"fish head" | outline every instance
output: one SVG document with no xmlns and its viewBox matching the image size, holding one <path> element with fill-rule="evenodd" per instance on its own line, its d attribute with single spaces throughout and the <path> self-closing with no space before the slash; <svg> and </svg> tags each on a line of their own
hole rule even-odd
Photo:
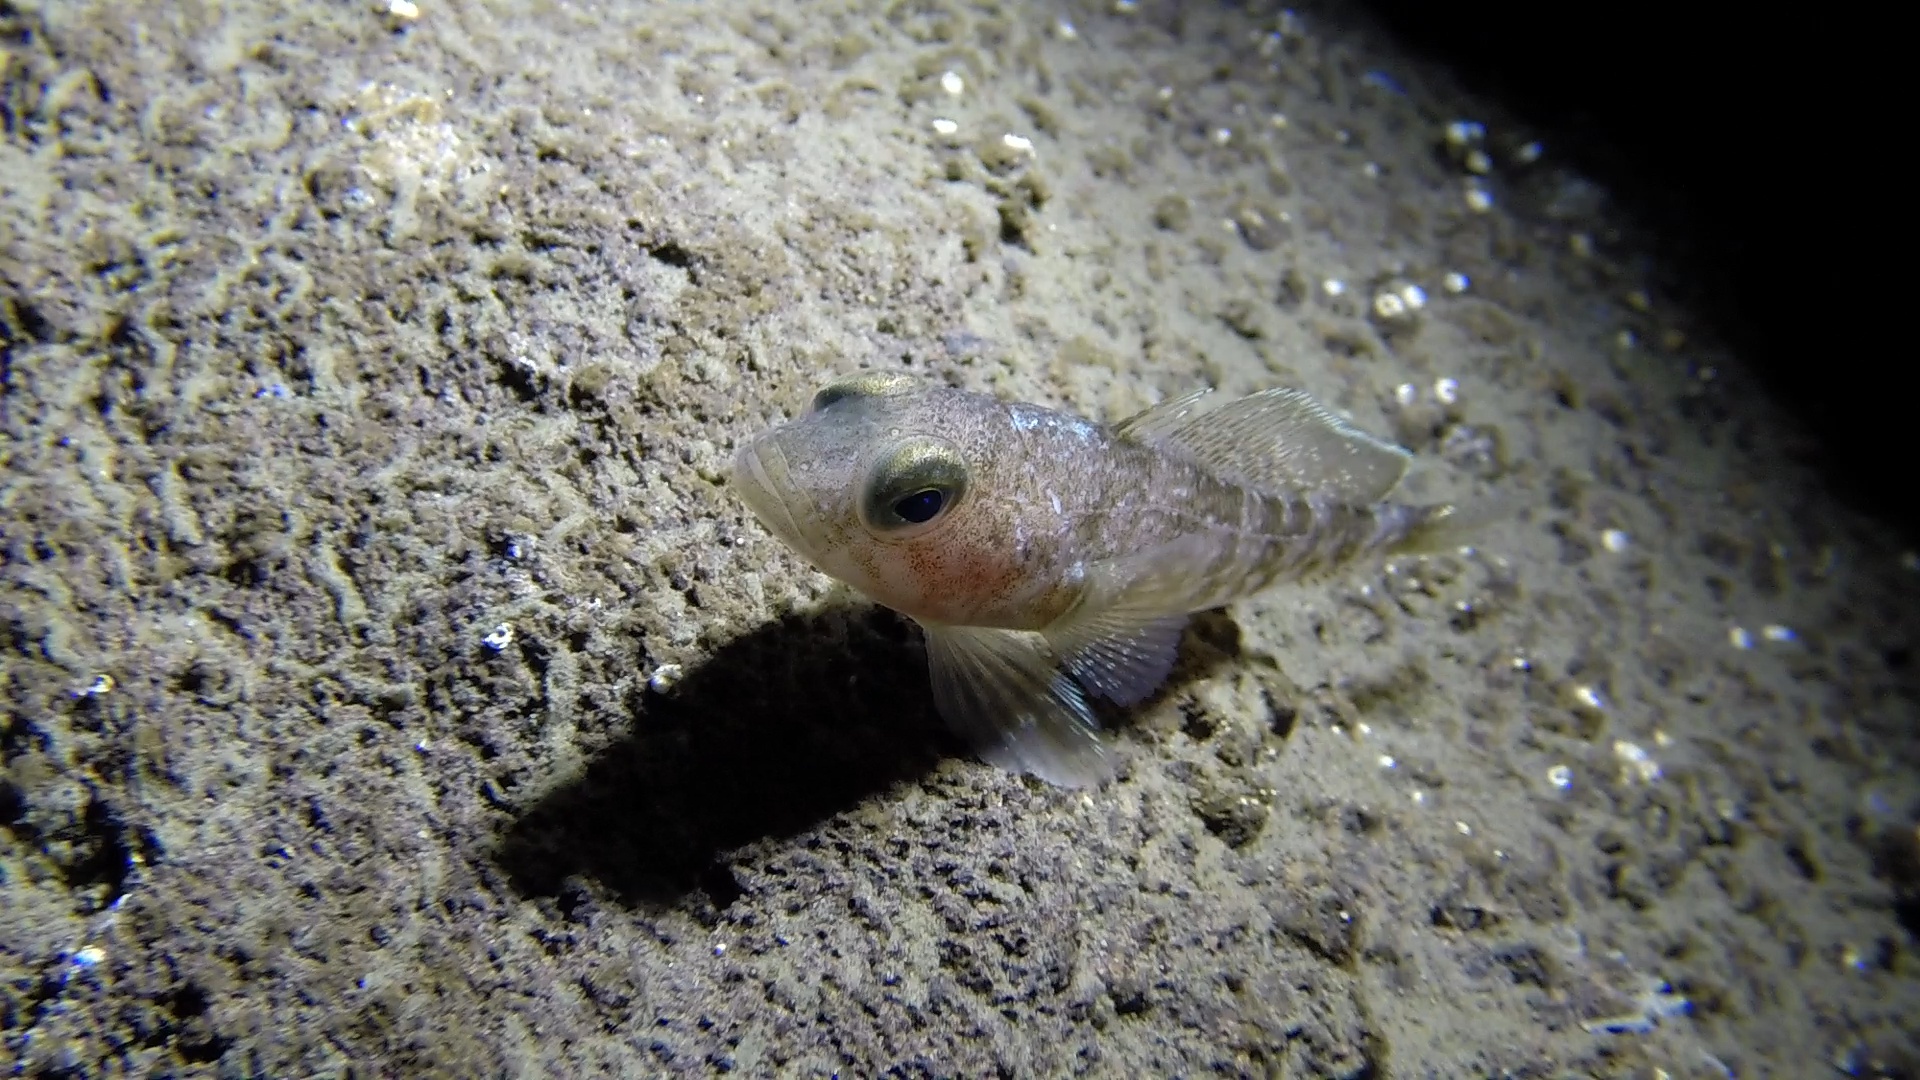
<svg viewBox="0 0 1920 1080">
<path fill-rule="evenodd" d="M 1022 580 L 1019 547 L 1008 540 L 1022 526 L 1009 518 L 1007 500 L 991 495 L 999 451 L 997 405 L 990 399 L 925 385 L 903 375 L 868 373 L 839 379 L 818 392 L 807 414 L 756 436 L 737 449 L 733 466 L 733 485 L 766 528 L 820 570 L 856 588 L 878 602 L 922 621 L 967 623 L 1006 600 Z"/>
</svg>

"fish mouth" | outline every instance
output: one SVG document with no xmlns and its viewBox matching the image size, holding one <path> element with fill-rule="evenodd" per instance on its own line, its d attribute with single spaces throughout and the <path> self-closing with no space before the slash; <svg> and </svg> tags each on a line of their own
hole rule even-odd
<svg viewBox="0 0 1920 1080">
<path fill-rule="evenodd" d="M 792 500 L 801 497 L 785 454 L 774 440 L 762 436 L 747 442 L 736 451 L 732 470 L 735 484 L 743 500 L 767 529 L 801 554 L 811 556 L 817 542 L 815 531 L 803 526 L 801 518 L 793 513 Z"/>
</svg>

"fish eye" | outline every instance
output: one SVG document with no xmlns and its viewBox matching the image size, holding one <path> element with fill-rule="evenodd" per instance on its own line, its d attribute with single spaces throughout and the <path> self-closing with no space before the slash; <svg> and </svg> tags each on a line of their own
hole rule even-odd
<svg viewBox="0 0 1920 1080">
<path fill-rule="evenodd" d="M 946 518 L 967 491 L 969 471 L 957 448 L 942 440 L 923 437 L 901 441 L 881 456 L 871 470 L 861 501 L 862 518 L 870 530 L 882 538 L 899 539 L 920 535 Z"/>
<path fill-rule="evenodd" d="M 810 405 L 810 411 L 817 412 L 848 398 L 896 395 L 909 392 L 917 386 L 916 380 L 904 374 L 881 372 L 863 372 L 836 379 L 817 392 Z"/>
<path fill-rule="evenodd" d="M 934 488 L 928 488 L 904 497 L 894 503 L 893 510 L 896 515 L 909 523 L 918 524 L 926 523 L 938 514 L 944 505 L 945 497 L 943 492 Z"/>
</svg>

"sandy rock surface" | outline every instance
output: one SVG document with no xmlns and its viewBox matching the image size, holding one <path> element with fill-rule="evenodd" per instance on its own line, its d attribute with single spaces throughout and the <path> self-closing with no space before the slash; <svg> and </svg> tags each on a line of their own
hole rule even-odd
<svg viewBox="0 0 1920 1080">
<path fill-rule="evenodd" d="M 1332 11 L 1174 5 L 417 4 L 0 5 L 0 414 L 7 468 L 0 494 L 0 1058 L 15 1076 L 775 1076 L 1780 1077 L 1913 1075 L 1920 997 L 1915 556 L 1827 495 L 1796 430 L 1761 395 L 1601 187 L 1556 163 L 1554 149 Z M 916 631 L 808 570 L 729 497 L 724 463 L 737 440 L 797 410 L 828 376 L 868 366 L 1116 418 L 1195 386 L 1300 386 L 1421 455 L 1415 491 L 1507 507 L 1475 549 L 1273 593 L 1195 621 L 1176 680 L 1116 735 L 1122 778 L 1097 792 L 1063 792 L 974 763 L 933 718 Z"/>
</svg>

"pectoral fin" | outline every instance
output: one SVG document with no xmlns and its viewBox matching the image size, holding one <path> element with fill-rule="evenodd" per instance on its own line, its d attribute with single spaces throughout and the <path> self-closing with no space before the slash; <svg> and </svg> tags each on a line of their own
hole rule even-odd
<svg viewBox="0 0 1920 1080">
<path fill-rule="evenodd" d="M 1063 663 L 1082 685 L 1119 706 L 1131 706 L 1147 699 L 1165 682 L 1176 663 L 1178 648 L 1187 617 L 1182 615 L 1135 623 L 1122 616 L 1092 617 L 1070 628 L 1060 639 Z"/>
<path fill-rule="evenodd" d="M 1080 687 L 1059 664 L 1059 659 L 1042 636 L 1034 632 L 972 627 L 925 625 L 926 639 L 936 706 L 950 727 L 973 743 L 984 760 L 1003 768 L 1030 773 L 1052 784 L 1067 787 L 1091 787 L 1113 774 L 1098 733 L 1098 724 Z"/>
<path fill-rule="evenodd" d="M 1123 707 L 1145 700 L 1163 684 L 1175 665 L 1181 636 L 1189 614 L 1230 600 L 1244 571 L 1236 570 L 1232 534 L 1205 530 L 1134 555 L 1096 562 L 1086 568 L 1083 590 L 1076 604 L 1042 632 L 1067 669 L 1087 688 Z"/>
</svg>

